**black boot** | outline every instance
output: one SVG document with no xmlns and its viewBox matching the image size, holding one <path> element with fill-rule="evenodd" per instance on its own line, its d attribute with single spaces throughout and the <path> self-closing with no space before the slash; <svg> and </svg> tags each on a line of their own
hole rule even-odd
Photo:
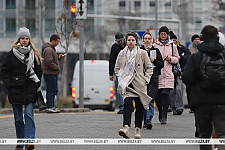
<svg viewBox="0 0 225 150">
<path fill-rule="evenodd" d="M 158 118 L 160 123 L 162 120 L 162 110 L 159 110 L 159 117 Z"/>
<path fill-rule="evenodd" d="M 163 111 L 162 116 L 161 124 L 166 124 L 167 120 L 167 111 L 166 113 L 164 112 Z"/>
</svg>

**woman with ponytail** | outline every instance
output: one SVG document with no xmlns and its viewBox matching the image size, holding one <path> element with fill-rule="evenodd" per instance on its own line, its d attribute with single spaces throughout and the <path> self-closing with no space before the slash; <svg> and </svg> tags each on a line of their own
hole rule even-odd
<svg viewBox="0 0 225 150">
<path fill-rule="evenodd" d="M 18 32 L 18 40 L 12 45 L 12 49 L 8 52 L 3 61 L 1 68 L 1 72 L 3 80 L 4 85 L 8 90 L 8 97 L 10 104 L 12 104 L 14 115 L 15 125 L 17 138 L 22 139 L 35 139 L 35 127 L 33 111 L 34 105 L 37 99 L 37 89 L 40 87 L 42 74 L 41 62 L 40 64 L 41 57 L 39 51 L 36 49 L 34 47 L 30 40 L 30 31 L 25 27 L 21 27 Z M 16 146 L 15 150 L 22 150 L 25 145 L 25 150 L 30 150 L 34 149 L 34 144 L 24 145 L 20 144 Z M 24 113 L 24 118 L 23 115 L 23 105 L 25 106 Z"/>
</svg>

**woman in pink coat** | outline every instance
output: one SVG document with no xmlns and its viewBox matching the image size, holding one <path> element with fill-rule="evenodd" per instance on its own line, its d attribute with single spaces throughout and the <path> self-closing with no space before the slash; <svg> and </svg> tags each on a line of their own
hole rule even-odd
<svg viewBox="0 0 225 150">
<path fill-rule="evenodd" d="M 174 88 L 174 76 L 172 70 L 172 64 L 177 64 L 179 60 L 179 56 L 178 51 L 176 45 L 174 45 L 172 40 L 170 40 L 168 28 L 166 26 L 162 26 L 159 31 L 159 35 L 157 39 L 154 44 L 154 47 L 159 49 L 164 60 L 164 68 L 161 69 L 161 74 L 159 77 L 159 89 L 155 101 L 159 111 L 159 120 L 161 123 L 162 124 L 166 124 L 167 118 L 167 112 L 169 105 L 169 96 L 170 90 Z M 173 46 L 173 50 L 172 49 Z"/>
</svg>

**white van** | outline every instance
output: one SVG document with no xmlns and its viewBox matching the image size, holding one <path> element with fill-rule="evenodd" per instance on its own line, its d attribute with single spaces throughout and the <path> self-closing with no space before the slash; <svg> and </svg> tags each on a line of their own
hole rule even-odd
<svg viewBox="0 0 225 150">
<path fill-rule="evenodd" d="M 112 111 L 114 111 L 115 107 L 116 98 L 114 86 L 115 82 L 109 80 L 109 62 L 105 60 L 84 60 L 84 107 L 92 109 L 102 109 Z M 72 89 L 73 107 L 75 108 L 79 106 L 79 61 L 77 61 L 74 70 L 72 84 Z"/>
</svg>

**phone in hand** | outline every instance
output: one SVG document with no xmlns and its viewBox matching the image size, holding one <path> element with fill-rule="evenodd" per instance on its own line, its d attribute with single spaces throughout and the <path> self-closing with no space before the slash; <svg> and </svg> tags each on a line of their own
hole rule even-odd
<svg viewBox="0 0 225 150">
<path fill-rule="evenodd" d="M 66 53 L 61 56 L 63 57 L 67 55 L 68 54 Z"/>
<path fill-rule="evenodd" d="M 164 61 L 168 58 L 168 54 L 164 60 Z"/>
</svg>

